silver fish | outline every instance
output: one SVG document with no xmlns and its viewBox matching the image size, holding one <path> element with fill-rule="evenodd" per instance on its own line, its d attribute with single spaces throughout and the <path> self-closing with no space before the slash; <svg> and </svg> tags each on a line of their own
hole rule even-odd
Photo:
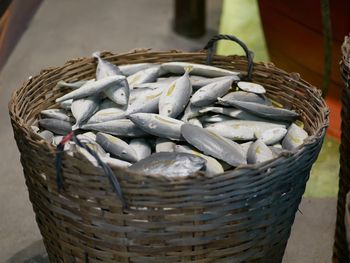
<svg viewBox="0 0 350 263">
<path fill-rule="evenodd" d="M 81 124 L 82 124 L 88 119 L 97 111 L 98 111 L 99 105 L 99 100 L 97 96 L 90 96 L 85 98 L 74 100 L 73 101 L 71 108 L 72 113 L 76 121 L 75 125 L 72 126 L 72 130 L 75 130 L 80 128 Z"/>
<path fill-rule="evenodd" d="M 86 123 L 89 124 L 96 123 L 100 123 L 113 120 L 122 119 L 126 117 L 126 113 L 123 109 L 117 108 L 107 108 L 98 111 L 88 119 Z"/>
<path fill-rule="evenodd" d="M 272 146 L 268 146 L 269 148 L 272 152 L 274 157 L 276 157 L 283 152 L 283 149 L 278 147 Z"/>
<path fill-rule="evenodd" d="M 74 142 L 70 141 L 68 142 L 64 145 L 64 149 L 63 149 L 65 153 L 73 157 L 74 156 L 74 152 L 76 152 L 76 144 Z"/>
<path fill-rule="evenodd" d="M 67 115 L 66 111 L 61 109 L 48 109 L 40 112 L 41 116 L 45 118 L 51 118 L 65 121 L 70 122 L 72 121 L 72 119 L 71 117 Z"/>
<path fill-rule="evenodd" d="M 156 64 L 150 63 L 135 63 L 137 64 L 132 64 L 120 65 L 119 68 L 122 74 L 126 76 L 129 76 L 134 74 L 143 70 L 145 70 L 154 66 Z"/>
<path fill-rule="evenodd" d="M 66 110 L 70 110 L 72 102 L 73 102 L 73 99 L 68 99 L 70 100 L 65 100 L 61 102 L 60 101 L 60 106 L 61 108 Z"/>
<path fill-rule="evenodd" d="M 216 101 L 218 97 L 220 97 L 224 95 L 228 92 L 231 87 L 233 80 L 232 78 L 228 77 L 215 82 L 209 84 L 197 90 L 192 96 L 190 100 L 191 104 L 198 107 L 203 106 L 207 106 L 211 104 Z"/>
<path fill-rule="evenodd" d="M 264 162 L 270 160 L 274 158 L 274 156 L 272 152 L 266 144 L 265 144 L 260 140 L 259 139 L 250 145 L 247 155 L 247 160 L 249 164 L 254 164 Z"/>
<path fill-rule="evenodd" d="M 138 159 L 138 161 L 143 159 L 151 155 L 152 151 L 151 152 L 151 147 L 147 141 L 145 139 L 141 138 L 138 138 L 130 140 L 129 144 L 135 151 L 137 155 Z"/>
<path fill-rule="evenodd" d="M 188 68 L 184 75 L 176 80 L 170 84 L 168 88 L 164 89 L 159 100 L 159 114 L 165 116 L 176 118 L 185 108 L 190 99 L 192 92 L 192 88 L 191 83 L 189 79 L 189 72 L 192 68 Z"/>
<path fill-rule="evenodd" d="M 73 89 L 77 89 L 79 88 L 87 82 L 89 80 L 82 80 L 70 83 L 66 82 L 62 80 L 61 80 L 59 81 L 58 81 L 55 87 L 61 88 L 62 87 L 68 87 Z"/>
<path fill-rule="evenodd" d="M 271 146 L 273 147 L 281 149 L 283 148 L 281 144 L 277 143 Z"/>
<path fill-rule="evenodd" d="M 218 99 L 218 103 L 227 106 L 231 106 L 230 101 L 241 101 L 258 103 L 270 106 L 272 105 L 270 100 L 263 96 L 256 94 L 243 91 L 234 91 L 236 92 L 231 92 L 227 94 L 221 98 Z"/>
<path fill-rule="evenodd" d="M 86 132 L 82 134 L 85 138 L 89 138 L 91 142 L 96 142 L 96 134 L 92 132 Z"/>
<path fill-rule="evenodd" d="M 266 129 L 277 128 L 285 128 L 285 126 L 268 122 L 253 121 L 239 120 L 230 120 L 228 121 L 220 122 L 209 125 L 204 128 L 210 131 L 214 132 L 224 137 L 229 139 L 241 141 L 248 140 L 252 140 L 256 139 L 255 134 L 260 133 Z"/>
<path fill-rule="evenodd" d="M 243 151 L 245 156 L 247 157 L 248 150 L 252 143 L 254 142 L 250 141 L 248 141 L 250 142 L 246 142 L 241 144 L 240 145 Z"/>
<path fill-rule="evenodd" d="M 194 75 L 190 76 L 190 79 L 193 89 L 196 90 L 202 87 L 212 83 L 215 82 L 219 81 L 225 78 L 227 78 L 227 76 L 222 77 L 210 78 L 203 77 L 199 76 L 192 76 Z M 233 81 L 239 81 L 240 79 L 238 76 L 234 75 L 233 75 L 229 77 L 232 78 Z"/>
<path fill-rule="evenodd" d="M 256 138 L 259 139 L 267 145 L 271 145 L 276 143 L 282 140 L 286 134 L 288 130 L 282 127 L 276 127 L 274 128 L 269 129 L 262 131 L 258 131 L 260 132 L 255 133 Z"/>
<path fill-rule="evenodd" d="M 153 135 L 160 137 L 165 138 L 176 140 L 181 140 L 181 126 L 183 123 L 182 121 L 168 117 L 150 113 L 137 113 L 129 116 L 130 120 L 136 124 L 140 128 L 146 132 Z"/>
<path fill-rule="evenodd" d="M 127 80 L 131 90 L 136 85 L 142 84 L 143 83 L 154 82 L 157 78 L 160 70 L 160 66 L 158 65 L 151 67 L 137 72 L 127 77 Z"/>
<path fill-rule="evenodd" d="M 154 89 L 144 87 L 146 88 L 135 88 L 130 91 L 129 105 L 133 104 L 134 102 L 135 101 L 140 98 L 147 94 L 152 92 Z"/>
<path fill-rule="evenodd" d="M 227 121 L 234 120 L 233 118 L 225 115 L 219 114 L 215 114 L 217 115 L 205 115 L 201 117 L 200 118 L 201 122 L 208 123 L 212 123 L 223 122 Z"/>
<path fill-rule="evenodd" d="M 108 88 L 117 84 L 125 79 L 125 76 L 117 75 L 116 76 L 112 76 L 97 80 L 93 82 L 89 82 L 85 84 L 78 89 L 74 90 L 67 94 L 63 96 L 56 99 L 56 102 L 61 102 L 65 100 L 72 99 L 77 99 L 86 97 L 92 95 L 96 95 L 100 92 Z"/>
<path fill-rule="evenodd" d="M 205 174 L 209 176 L 211 176 L 225 172 L 222 166 L 216 159 L 206 155 L 202 154 L 199 152 L 188 146 L 182 145 L 176 145 L 175 148 L 175 152 L 180 152 L 189 153 L 200 157 L 206 160 L 205 170 Z"/>
<path fill-rule="evenodd" d="M 51 143 L 53 136 L 54 138 L 54 134 L 52 132 L 47 130 L 42 130 L 44 131 L 38 132 L 38 135 L 46 141 L 50 141 Z"/>
<path fill-rule="evenodd" d="M 205 154 L 212 156 L 216 158 L 224 161 L 233 166 L 237 166 L 241 164 L 247 164 L 246 159 L 243 151 L 240 145 L 221 136 L 215 133 L 199 127 L 189 124 L 184 124 L 181 128 L 181 132 L 186 141 L 198 149 Z"/>
<path fill-rule="evenodd" d="M 127 119 L 117 119 L 119 120 L 114 120 L 101 123 L 85 124 L 84 124 L 80 127 L 85 130 L 93 130 L 107 133 L 118 136 L 125 137 L 141 137 L 146 135 L 148 133 L 146 133 L 141 129 L 136 126 L 131 120 Z"/>
<path fill-rule="evenodd" d="M 144 113 L 154 113 L 158 112 L 158 107 L 159 101 L 163 91 L 158 89 L 156 89 L 144 94 L 133 101 L 129 106 L 127 111 L 127 115 L 143 112 Z"/>
<path fill-rule="evenodd" d="M 122 73 L 118 66 L 117 66 L 110 62 L 101 58 L 100 53 L 101 52 L 95 52 L 91 55 L 94 57 L 98 60 L 98 62 L 96 70 L 96 80 L 99 80 L 108 77 L 117 75 L 121 75 Z"/>
<path fill-rule="evenodd" d="M 101 158 L 101 160 L 109 165 L 109 166 L 114 167 L 123 167 L 125 168 L 131 166 L 131 163 L 129 162 L 114 158 L 110 157 L 103 157 L 105 158 Z"/>
<path fill-rule="evenodd" d="M 156 81 L 157 82 L 166 82 L 170 84 L 171 83 L 176 80 L 179 76 L 170 76 L 168 77 L 158 77 Z"/>
<path fill-rule="evenodd" d="M 52 144 L 55 146 L 57 146 L 62 140 L 64 136 L 54 136 L 52 139 Z"/>
<path fill-rule="evenodd" d="M 262 94 L 266 93 L 266 92 L 265 88 L 261 85 L 256 83 L 241 81 L 240 80 L 237 84 L 237 85 L 241 90 L 252 93 L 258 94 Z"/>
<path fill-rule="evenodd" d="M 97 153 L 97 155 L 101 158 L 106 158 L 110 156 L 110 154 L 105 151 L 102 146 L 97 143 L 98 142 L 88 142 L 87 144 L 86 142 L 86 146 L 87 146 L 96 153 Z"/>
<path fill-rule="evenodd" d="M 199 112 L 203 114 L 209 112 L 219 113 L 225 115 L 229 116 L 234 118 L 242 112 L 241 110 L 238 110 L 234 108 L 215 107 L 214 107 L 206 107 L 199 110 Z"/>
<path fill-rule="evenodd" d="M 188 123 L 199 127 L 203 128 L 203 126 L 201 122 L 198 118 L 192 118 L 188 120 Z"/>
<path fill-rule="evenodd" d="M 37 133 L 41 130 L 40 129 L 38 126 L 34 125 L 32 125 L 31 128 L 33 132 Z"/>
<path fill-rule="evenodd" d="M 169 177 L 178 176 L 186 176 L 196 172 L 202 169 L 205 165 L 206 161 L 202 158 L 191 154 L 185 153 L 179 153 L 171 152 L 173 153 L 165 152 L 159 152 L 161 153 L 156 153 L 136 163 L 129 167 L 129 169 L 135 171 L 144 173 L 150 175 L 165 175 Z"/>
<path fill-rule="evenodd" d="M 55 119 L 45 118 L 47 119 L 40 119 L 39 122 L 40 126 L 47 130 L 48 130 L 56 134 L 63 135 L 65 135 L 72 131 L 72 124 L 69 122 L 64 121 Z"/>
<path fill-rule="evenodd" d="M 240 73 L 238 72 L 228 70 L 212 66 L 205 65 L 185 62 L 166 62 L 168 63 L 163 63 L 161 66 L 163 70 L 163 71 L 176 74 L 183 74 L 185 71 L 184 67 L 189 67 L 189 66 L 193 68 L 191 72 L 192 75 L 196 75 L 208 77 L 212 77 L 229 76 L 231 75 L 240 76 Z"/>
<path fill-rule="evenodd" d="M 109 99 L 107 98 L 103 100 L 100 105 L 100 110 L 112 108 L 124 109 L 125 111 L 125 107 L 122 106 L 117 104 Z"/>
<path fill-rule="evenodd" d="M 142 89 L 146 88 L 151 89 L 164 89 L 168 87 L 172 82 L 178 78 L 179 77 L 168 77 L 170 78 L 161 79 L 161 80 L 159 79 L 155 82 L 146 83 L 138 84 L 134 86 L 134 89 Z"/>
<path fill-rule="evenodd" d="M 156 140 L 156 144 L 155 149 L 157 153 L 160 152 L 174 152 L 174 147 L 175 149 L 176 144 L 170 140 L 163 138 L 157 138 Z"/>
<path fill-rule="evenodd" d="M 167 82 L 154 82 L 150 83 L 144 83 L 136 85 L 133 88 L 133 90 L 148 89 L 157 89 L 161 88 L 162 89 L 168 87 L 169 83 Z"/>
<path fill-rule="evenodd" d="M 189 119 L 200 116 L 201 115 L 200 110 L 203 108 L 201 107 L 197 107 L 193 105 L 190 103 L 189 102 L 186 108 L 185 108 L 183 116 L 182 116 L 181 120 L 185 122 L 188 122 Z"/>
<path fill-rule="evenodd" d="M 209 78 L 201 76 L 192 75 L 191 77 L 190 75 L 190 79 L 193 89 L 196 90 L 204 86 L 216 81 L 217 78 Z"/>
<path fill-rule="evenodd" d="M 104 94 L 111 100 L 118 104 L 123 105 L 127 105 L 129 99 L 130 91 L 128 83 L 126 80 L 119 82 L 112 86 L 107 88 L 104 90 Z M 96 71 L 96 80 L 98 80 L 111 76 L 122 75 L 122 73 L 118 66 L 115 65 L 101 58 L 99 53 L 97 52 L 96 52 L 92 55 L 98 59 L 98 63 Z"/>
<path fill-rule="evenodd" d="M 82 143 L 86 143 L 84 144 L 91 143 L 96 143 L 96 135 L 92 137 L 91 136 L 88 131 L 87 133 L 86 131 L 86 133 L 76 135 L 76 136 L 80 141 Z"/>
<path fill-rule="evenodd" d="M 218 113 L 229 116 L 236 119 L 243 120 L 255 121 L 266 122 L 266 119 L 257 116 L 246 112 L 242 110 L 239 110 L 234 108 L 214 107 L 204 107 L 206 108 L 202 108 L 199 112 L 203 114 L 207 112 L 213 112 Z M 286 126 L 289 126 L 289 123 L 285 122 L 278 121 L 274 121 L 270 120 L 269 122 Z"/>
<path fill-rule="evenodd" d="M 138 157 L 136 151 L 128 144 L 124 141 L 114 136 L 105 133 L 99 132 L 98 132 L 96 136 L 96 142 L 101 145 L 104 150 L 122 159 L 123 160 L 132 162 L 136 162 L 138 161 Z"/>
<path fill-rule="evenodd" d="M 257 103 L 250 102 L 236 101 L 230 101 L 230 105 L 235 107 L 239 109 L 247 111 L 247 112 L 264 118 L 281 121 L 293 121 L 300 115 L 294 111 L 281 108 L 277 108 L 272 106 L 268 106 Z"/>
<path fill-rule="evenodd" d="M 225 172 L 226 171 L 232 169 L 233 167 L 227 163 L 223 161 L 219 160 L 218 159 L 219 162 L 222 166 Z"/>
<path fill-rule="evenodd" d="M 99 166 L 98 162 L 94 156 L 89 153 L 86 149 L 75 144 L 73 144 L 74 146 L 75 151 L 79 153 L 85 157 L 94 167 L 99 167 Z"/>
<path fill-rule="evenodd" d="M 104 94 L 111 100 L 116 103 L 120 105 L 128 105 L 130 94 L 130 88 L 128 82 L 125 80 L 123 80 L 115 85 L 110 87 L 105 90 L 104 89 Z"/>
<path fill-rule="evenodd" d="M 293 123 L 292 123 L 290 127 L 288 129 L 287 133 L 282 142 L 282 147 L 287 150 L 293 150 L 304 143 L 304 140 L 308 137 L 308 133 L 305 130 Z"/>
</svg>

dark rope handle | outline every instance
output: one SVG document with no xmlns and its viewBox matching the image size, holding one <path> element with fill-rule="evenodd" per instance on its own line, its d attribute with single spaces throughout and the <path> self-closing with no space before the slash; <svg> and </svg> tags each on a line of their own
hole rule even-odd
<svg viewBox="0 0 350 263">
<path fill-rule="evenodd" d="M 105 174 L 108 178 L 118 198 L 122 202 L 123 209 L 127 208 L 127 205 L 122 193 L 122 191 L 119 183 L 111 168 L 107 164 L 102 161 L 96 152 L 91 149 L 85 144 L 81 143 L 81 141 L 75 136 L 73 132 L 72 132 L 65 136 L 62 140 L 57 146 L 56 161 L 56 179 L 57 185 L 59 192 L 63 187 L 63 181 L 61 172 L 62 158 L 64 151 L 64 144 L 72 139 L 78 146 L 83 148 L 87 150 L 97 161 L 98 165 L 102 168 Z"/>
<path fill-rule="evenodd" d="M 252 81 L 253 64 L 253 60 L 254 54 L 253 52 L 249 50 L 245 43 L 236 37 L 231 35 L 225 35 L 219 34 L 210 39 L 204 48 L 206 50 L 208 50 L 207 63 L 209 66 L 212 62 L 212 59 L 214 51 L 214 46 L 217 41 L 222 40 L 230 40 L 235 42 L 241 46 L 244 51 L 245 52 L 248 64 L 247 79 L 248 81 Z"/>
</svg>

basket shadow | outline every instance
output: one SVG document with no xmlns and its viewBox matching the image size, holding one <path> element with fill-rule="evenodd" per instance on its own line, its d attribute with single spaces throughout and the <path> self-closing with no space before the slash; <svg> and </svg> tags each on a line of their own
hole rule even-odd
<svg viewBox="0 0 350 263">
<path fill-rule="evenodd" d="M 6 262 L 8 263 L 49 263 L 49 259 L 44 244 L 42 240 L 38 240 L 27 247 L 19 251 Z"/>
</svg>

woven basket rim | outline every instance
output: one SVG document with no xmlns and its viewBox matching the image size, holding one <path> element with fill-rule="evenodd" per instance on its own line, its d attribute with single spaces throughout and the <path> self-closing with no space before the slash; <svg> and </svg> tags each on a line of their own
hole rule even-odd
<svg viewBox="0 0 350 263">
<path fill-rule="evenodd" d="M 241 165 L 232 170 L 228 170 L 223 173 L 212 176 L 205 175 L 203 172 L 198 172 L 185 176 L 174 176 L 170 177 L 163 174 L 152 175 L 148 175 L 141 172 L 133 171 L 126 168 L 111 166 L 113 171 L 121 171 L 124 173 L 136 176 L 141 176 L 145 179 L 149 177 L 167 181 L 190 180 L 191 178 L 200 176 L 204 178 L 209 178 L 216 177 L 230 173 L 233 174 L 248 170 L 254 170 L 268 168 L 272 165 L 279 162 L 283 158 L 287 158 L 294 157 L 303 152 L 306 146 L 314 143 L 319 138 L 323 136 L 329 124 L 329 109 L 321 95 L 321 91 L 311 84 L 300 78 L 299 81 L 302 80 L 318 99 L 322 101 L 324 105 L 323 109 L 325 118 L 323 125 L 318 128 L 313 135 L 309 135 L 303 144 L 291 151 L 281 153 L 276 157 L 270 160 L 256 164 L 249 164 Z M 44 147 L 47 152 L 56 155 L 56 149 L 54 146 L 43 139 L 31 129 L 30 124 L 26 122 L 20 117 L 13 114 L 13 110 L 16 106 L 16 95 L 29 84 L 41 76 L 49 72 L 53 72 L 71 64 L 85 60 L 88 62 L 94 62 L 94 57 L 77 57 L 67 61 L 61 66 L 44 68 L 37 74 L 28 78 L 21 86 L 21 87 L 13 91 L 8 105 L 11 120 L 21 125 L 26 132 L 36 144 L 37 146 Z M 207 55 L 206 51 L 202 50 L 195 52 L 191 52 L 174 49 L 162 51 L 155 51 L 149 48 L 138 48 L 126 52 L 118 53 L 114 53 L 110 51 L 104 51 L 100 52 L 102 57 L 115 56 L 130 56 L 141 53 L 147 52 L 148 55 L 161 55 L 178 53 L 192 55 Z M 294 80 L 295 74 L 299 76 L 299 73 L 289 72 L 289 73 L 277 67 L 271 62 L 254 62 L 254 65 L 261 64 L 268 68 L 273 68 L 290 76 L 290 80 Z M 93 168 L 100 169 L 95 167 L 85 159 L 82 155 L 77 152 L 76 151 L 73 157 L 65 154 L 64 158 L 68 160 L 72 160 L 77 158 L 84 161 Z M 236 55 L 214 55 L 213 57 L 217 62 L 221 58 L 233 57 L 246 59 L 244 56 Z"/>
</svg>

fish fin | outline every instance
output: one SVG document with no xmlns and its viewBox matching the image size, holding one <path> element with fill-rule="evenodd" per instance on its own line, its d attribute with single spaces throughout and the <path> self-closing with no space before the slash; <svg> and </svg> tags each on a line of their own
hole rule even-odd
<svg viewBox="0 0 350 263">
<path fill-rule="evenodd" d="M 279 108 L 283 108 L 283 105 L 280 103 L 270 98 L 270 100 L 272 104 L 272 106 Z"/>
</svg>

